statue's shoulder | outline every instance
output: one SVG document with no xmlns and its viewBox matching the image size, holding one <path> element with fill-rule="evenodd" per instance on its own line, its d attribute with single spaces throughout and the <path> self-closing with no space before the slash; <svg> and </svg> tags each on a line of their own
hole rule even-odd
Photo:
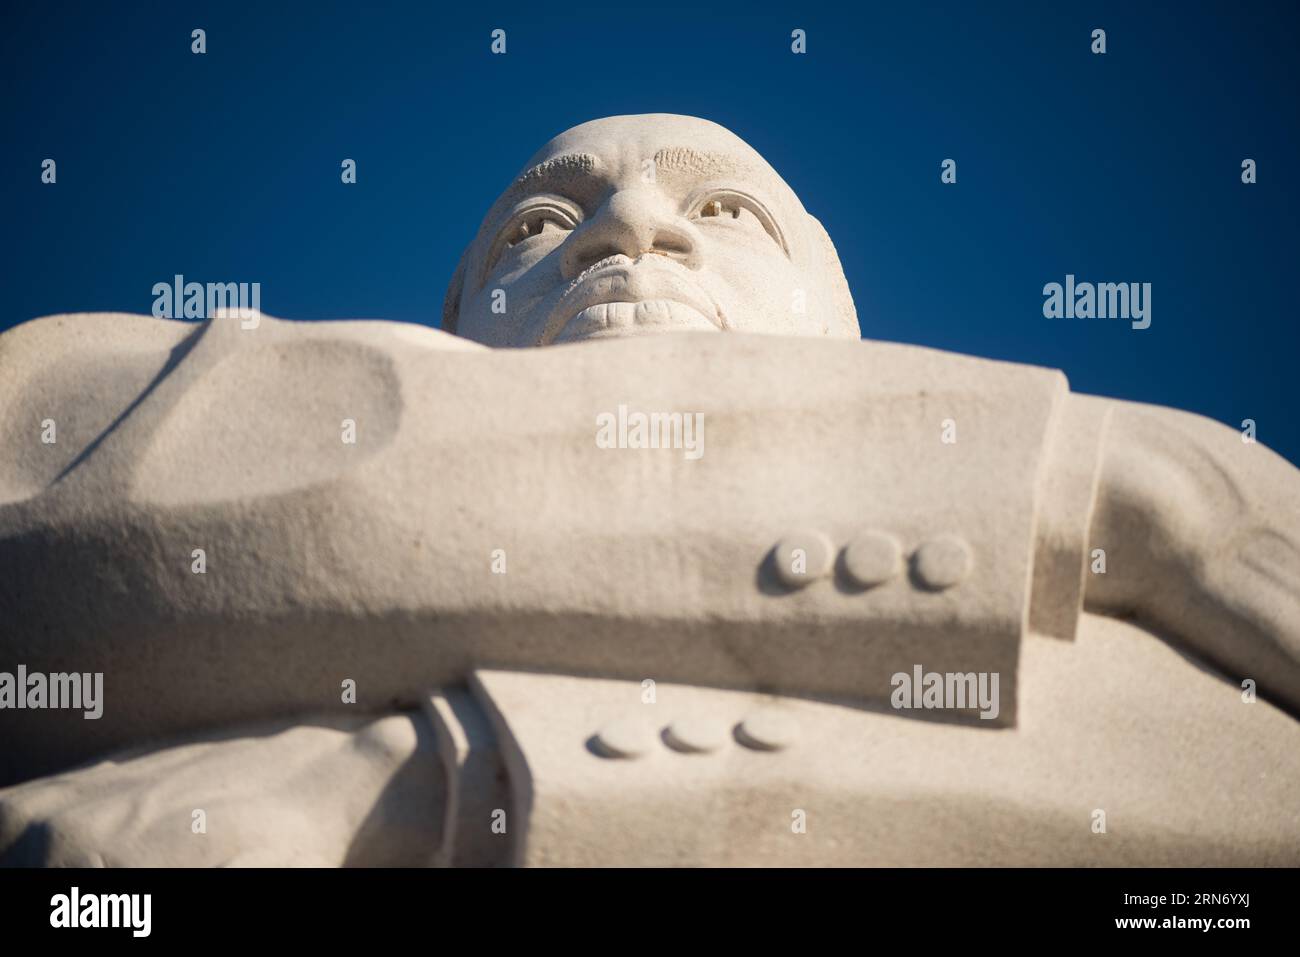
<svg viewBox="0 0 1300 957">
<path fill-rule="evenodd" d="M 170 350 L 197 330 L 195 323 L 117 312 L 89 312 L 50 315 L 26 321 L 0 334 L 0 365 L 10 374 L 6 378 L 11 381 L 13 375 L 36 371 L 52 363 L 76 357 L 90 358 L 101 355 L 106 359 L 119 358 L 124 354 Z"/>
<path fill-rule="evenodd" d="M 1029 381 L 1041 382 L 1056 387 L 1067 384 L 1065 374 L 1056 368 L 989 358 L 913 344 L 864 339 L 856 345 L 882 367 L 895 370 L 898 376 L 918 379 L 947 386 L 959 386 L 966 382 L 982 386 L 992 382 L 1014 380 L 1018 383 Z"/>
<path fill-rule="evenodd" d="M 126 313 L 104 312 L 54 315 L 30 320 L 0 334 L 0 447 L 7 453 L 0 461 L 0 503 L 25 500 L 60 479 L 108 434 L 138 414 L 147 397 L 166 381 L 167 399 L 174 401 L 197 386 L 214 388 L 208 373 L 221 366 L 227 373 L 214 384 L 245 388 L 251 375 L 283 393 L 291 386 L 279 381 L 286 369 L 297 374 L 302 388 L 338 388 L 339 371 L 372 366 L 376 350 L 390 357 L 418 357 L 432 352 L 475 351 L 483 347 L 428 327 L 380 320 L 300 322 L 274 319 L 261 313 L 228 315 L 201 321 L 180 321 Z"/>
<path fill-rule="evenodd" d="M 25 322 L 0 334 L 0 446 L 6 453 L 0 460 L 0 502 L 20 500 L 47 486 L 148 387 L 164 367 L 172 353 L 198 329 L 194 324 L 120 313 L 78 313 L 49 316 Z"/>
<path fill-rule="evenodd" d="M 330 340 L 356 346 L 373 345 L 396 352 L 435 350 L 479 350 L 483 347 L 435 329 L 407 323 L 378 320 L 300 322 L 275 319 L 260 313 L 225 316 L 199 321 L 185 321 L 114 312 L 55 314 L 27 321 L 0 334 L 0 410 L 12 413 L 42 401 L 80 401 L 105 406 L 123 399 L 119 411 L 159 377 L 196 356 L 257 351 L 259 346 L 273 343 L 279 348 L 292 348 L 294 344 Z"/>
<path fill-rule="evenodd" d="M 237 314 L 198 321 L 169 319 L 121 312 L 88 312 L 59 314 L 31 319 L 0 333 L 0 368 L 11 374 L 40 369 L 48 364 L 77 358 L 112 363 L 132 354 L 166 353 L 215 329 L 244 331 L 243 344 L 250 345 L 269 339 L 317 339 L 328 338 L 384 340 L 416 347 L 468 351 L 484 347 L 436 329 L 411 323 L 380 320 L 342 320 L 300 321 L 277 319 L 261 313 Z M 260 338 L 251 334 L 262 331 Z"/>
</svg>

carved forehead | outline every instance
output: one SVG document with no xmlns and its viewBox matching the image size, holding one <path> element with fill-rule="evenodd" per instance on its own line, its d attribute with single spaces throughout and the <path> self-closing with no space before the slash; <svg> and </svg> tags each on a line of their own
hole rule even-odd
<svg viewBox="0 0 1300 957">
<path fill-rule="evenodd" d="M 732 132 L 710 121 L 666 113 L 609 117 L 584 123 L 554 137 L 533 156 L 519 176 L 522 182 L 544 174 L 578 178 L 619 168 L 626 172 L 638 172 L 645 160 L 652 159 L 660 171 L 675 171 L 702 178 L 728 176 L 786 194 L 781 197 L 797 203 L 793 193 L 760 154 Z"/>
<path fill-rule="evenodd" d="M 720 125 L 700 118 L 667 114 L 645 114 L 611 117 L 585 122 L 556 136 L 536 153 L 534 163 L 564 153 L 590 152 L 599 156 L 616 154 L 631 149 L 640 154 L 651 155 L 663 148 L 675 146 L 693 146 L 700 150 L 729 154 L 752 165 L 766 167 L 766 162 L 750 146 L 733 133 Z"/>
</svg>

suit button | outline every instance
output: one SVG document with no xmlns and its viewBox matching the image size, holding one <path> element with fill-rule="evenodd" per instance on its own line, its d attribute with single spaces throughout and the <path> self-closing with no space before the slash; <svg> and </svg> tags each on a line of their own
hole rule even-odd
<svg viewBox="0 0 1300 957">
<path fill-rule="evenodd" d="M 969 546 L 959 537 L 952 535 L 943 535 L 921 545 L 913 556 L 913 569 L 920 585 L 931 590 L 943 590 L 959 583 L 969 574 L 973 561 Z"/>
<path fill-rule="evenodd" d="M 794 742 L 797 732 L 796 724 L 784 714 L 771 710 L 763 710 L 747 716 L 736 728 L 735 733 L 737 740 L 747 747 L 755 750 L 772 751 L 784 749 Z"/>
<path fill-rule="evenodd" d="M 798 529 L 784 536 L 775 547 L 774 554 L 775 573 L 782 584 L 790 588 L 802 587 L 830 573 L 833 561 L 833 545 L 827 537 L 819 532 L 807 529 Z"/>
<path fill-rule="evenodd" d="M 653 744 L 653 731 L 645 722 L 632 719 L 624 719 L 612 722 L 602 727 L 595 737 L 593 742 L 597 751 L 604 757 L 629 759 L 639 757 L 647 752 Z"/>
<path fill-rule="evenodd" d="M 862 534 L 848 545 L 844 553 L 844 572 L 853 583 L 862 587 L 869 587 L 881 584 L 895 577 L 901 569 L 901 549 L 897 540 L 889 535 L 875 531 Z"/>
<path fill-rule="evenodd" d="M 666 728 L 663 735 L 665 743 L 675 750 L 690 753 L 704 753 L 718 750 L 726 741 L 726 725 L 703 717 L 689 717 L 675 720 Z"/>
</svg>

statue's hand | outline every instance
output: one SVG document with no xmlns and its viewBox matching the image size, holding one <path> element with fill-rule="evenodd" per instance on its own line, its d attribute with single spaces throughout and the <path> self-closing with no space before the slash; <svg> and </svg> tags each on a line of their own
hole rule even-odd
<svg viewBox="0 0 1300 957">
<path fill-rule="evenodd" d="M 1117 402 L 1106 442 L 1090 547 L 1106 551 L 1106 573 L 1087 576 L 1086 602 L 1102 611 L 1133 616 L 1223 667 L 1236 680 L 1253 679 L 1261 690 L 1300 710 L 1300 471 L 1261 445 L 1241 441 L 1243 435 L 1205 418 L 1172 410 Z"/>
<path fill-rule="evenodd" d="M 423 865 L 431 857 L 441 833 L 442 775 L 435 748 L 422 718 L 400 714 L 381 718 L 301 724 L 260 725 L 221 737 L 212 736 L 145 753 L 124 754 L 73 771 L 0 790 L 0 863 L 23 866 Z"/>
</svg>

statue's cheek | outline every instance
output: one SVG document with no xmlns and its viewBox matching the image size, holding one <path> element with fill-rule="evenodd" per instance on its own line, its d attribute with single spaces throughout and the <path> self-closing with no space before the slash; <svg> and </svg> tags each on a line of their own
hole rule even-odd
<svg viewBox="0 0 1300 957">
<path fill-rule="evenodd" d="M 774 325 L 789 326 L 789 320 L 812 310 L 816 296 L 814 290 L 782 255 L 758 259 L 744 259 L 719 256 L 701 283 L 713 296 L 728 317 L 735 320 L 737 328 Z"/>
<path fill-rule="evenodd" d="M 561 288 L 559 275 L 549 276 L 545 274 L 545 267 L 527 268 L 521 264 L 507 272 L 499 273 L 489 278 L 485 284 L 461 305 L 458 333 L 473 338 L 478 338 L 478 333 L 507 326 L 516 327 L 529 321 L 539 305 L 543 304 L 547 295 Z"/>
</svg>

